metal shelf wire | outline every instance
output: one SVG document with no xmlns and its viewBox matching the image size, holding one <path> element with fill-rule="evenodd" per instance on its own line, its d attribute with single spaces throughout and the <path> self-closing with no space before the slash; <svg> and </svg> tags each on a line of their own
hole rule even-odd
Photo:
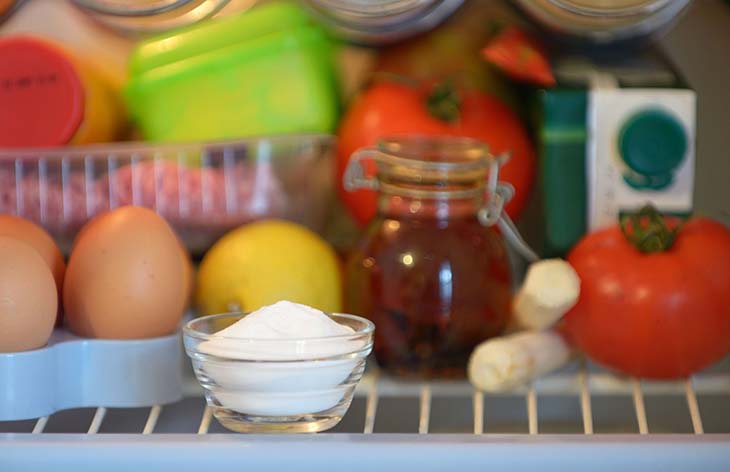
<svg viewBox="0 0 730 472">
<path fill-rule="evenodd" d="M 476 391 L 467 382 L 424 381 L 408 382 L 392 379 L 375 370 L 368 372 L 358 387 L 351 409 L 332 433 L 298 436 L 261 436 L 230 433 L 216 422 L 193 378 L 187 385 L 184 401 L 142 409 L 95 408 L 66 411 L 28 421 L 0 423 L 0 470 L 11 470 L 2 467 L 25 448 L 40 452 L 67 464 L 96 457 L 92 451 L 105 451 L 98 459 L 100 464 L 116 453 L 128 468 L 139 454 L 168 454 L 181 448 L 211 447 L 198 450 L 200 455 L 212 451 L 234 460 L 241 445 L 256 445 L 250 464 L 260 464 L 259 452 L 279 444 L 288 448 L 303 446 L 315 463 L 321 454 L 350 447 L 362 447 L 368 457 L 391 457 L 393 440 L 403 448 L 398 459 L 434 455 L 434 462 L 451 457 L 449 451 L 472 451 L 463 464 L 488 463 L 505 452 L 525 448 L 524 453 L 538 467 L 552 462 L 539 454 L 547 444 L 561 454 L 576 454 L 574 447 L 587 447 L 594 452 L 580 454 L 589 464 L 594 453 L 613 467 L 642 470 L 642 464 L 682 464 L 700 470 L 730 470 L 730 358 L 721 365 L 683 381 L 653 382 L 615 376 L 581 360 L 563 370 L 517 390 L 498 394 Z M 422 470 L 440 470 L 431 463 L 423 465 Z M 383 462 L 384 471 L 396 462 Z M 561 462 L 555 462 L 556 470 L 564 470 Z M 285 455 L 275 460 L 287 462 Z M 516 467 L 514 471 L 535 469 Z M 175 463 L 183 459 L 167 458 Z"/>
<path fill-rule="evenodd" d="M 631 397 L 636 432 L 641 435 L 651 434 L 645 397 L 648 393 L 653 397 L 683 397 L 692 433 L 700 435 L 705 433 L 699 400 L 705 395 L 724 396 L 730 401 L 730 370 L 700 374 L 693 378 L 671 382 L 645 382 L 629 378 L 620 378 L 604 371 L 595 371 L 587 367 L 584 361 L 580 361 L 573 371 L 557 373 L 515 391 L 502 394 L 502 398 L 523 399 L 525 407 L 526 431 L 529 435 L 540 435 L 540 419 L 539 400 L 544 397 L 577 399 L 579 404 L 579 428 L 582 433 L 589 436 L 594 434 L 594 421 L 593 402 L 595 398 Z M 418 425 L 412 433 L 422 435 L 429 433 L 433 414 L 437 413 L 443 415 L 438 409 L 436 400 L 446 398 L 466 398 L 470 400 L 472 422 L 467 429 L 475 435 L 482 435 L 490 429 L 485 420 L 485 413 L 490 407 L 489 394 L 472 389 L 466 382 L 402 382 L 382 375 L 374 369 L 364 377 L 356 393 L 357 401 L 364 402 L 363 434 L 375 434 L 379 408 L 384 399 L 414 399 L 418 406 Z M 155 405 L 146 410 L 146 416 L 140 431 L 141 435 L 155 434 L 155 429 L 167 406 Z M 210 433 L 214 421 L 211 409 L 206 406 L 201 409 L 196 431 L 175 431 L 175 433 L 204 435 Z M 94 411 L 86 431 L 88 435 L 98 434 L 107 419 L 108 408 L 98 407 Z M 28 432 L 35 435 L 43 434 L 52 416 L 37 418 Z M 204 401 L 192 379 L 187 389 L 188 401 L 194 401 L 204 405 Z M 18 432 L 17 425 L 25 422 L 0 422 L 0 433 L 9 431 Z M 730 409 L 726 413 L 727 429 L 721 432 L 730 433 Z"/>
</svg>

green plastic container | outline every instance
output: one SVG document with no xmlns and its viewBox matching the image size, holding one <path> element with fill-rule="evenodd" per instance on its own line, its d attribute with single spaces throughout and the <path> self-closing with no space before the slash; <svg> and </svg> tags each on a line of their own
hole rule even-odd
<svg viewBox="0 0 730 472">
<path fill-rule="evenodd" d="M 154 141 L 176 141 L 207 140 L 294 133 L 331 133 L 337 123 L 339 103 L 334 61 L 335 44 L 297 5 L 283 2 L 266 4 L 243 13 L 218 20 L 208 21 L 187 29 L 151 39 L 140 44 L 130 59 L 130 79 L 125 92 L 128 108 L 146 139 Z"/>
</svg>

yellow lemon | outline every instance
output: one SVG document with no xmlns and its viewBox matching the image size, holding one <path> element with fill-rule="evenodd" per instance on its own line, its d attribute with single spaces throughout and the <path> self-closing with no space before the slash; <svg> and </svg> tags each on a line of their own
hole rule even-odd
<svg viewBox="0 0 730 472">
<path fill-rule="evenodd" d="M 237 310 L 249 312 L 281 300 L 287 300 L 308 305 L 327 312 L 340 312 L 342 308 L 342 296 L 339 264 L 334 250 L 320 237 L 305 227 L 293 223 L 277 220 L 266 220 L 243 226 L 224 235 L 205 255 L 199 267 L 196 288 L 196 303 L 200 314 L 220 313 Z"/>
</svg>

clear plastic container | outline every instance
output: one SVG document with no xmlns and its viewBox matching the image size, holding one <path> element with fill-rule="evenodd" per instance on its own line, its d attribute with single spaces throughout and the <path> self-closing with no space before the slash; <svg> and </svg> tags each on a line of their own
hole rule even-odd
<svg viewBox="0 0 730 472">
<path fill-rule="evenodd" d="M 247 314 L 233 313 L 197 318 L 184 327 L 184 341 L 186 352 L 190 356 L 196 376 L 204 389 L 207 402 L 222 425 L 232 430 L 242 432 L 270 433 L 317 432 L 332 428 L 339 422 L 349 408 L 355 388 L 363 374 L 367 357 L 372 349 L 374 326 L 370 321 L 353 315 L 331 314 L 333 320 L 352 329 L 352 334 L 313 338 L 287 339 L 240 338 L 214 336 L 217 332 L 240 320 Z"/>
<path fill-rule="evenodd" d="M 333 193 L 332 157 L 334 138 L 324 135 L 295 135 L 224 142 L 156 145 L 135 143 L 44 149 L 0 150 L 0 214 L 13 214 L 41 224 L 55 237 L 64 250 L 68 250 L 80 227 L 98 213 L 125 205 L 138 205 L 154 209 L 171 223 L 191 251 L 197 253 L 204 251 L 222 234 L 239 225 L 258 219 L 272 217 L 286 218 L 303 224 L 316 231 L 323 230 Z"/>
</svg>

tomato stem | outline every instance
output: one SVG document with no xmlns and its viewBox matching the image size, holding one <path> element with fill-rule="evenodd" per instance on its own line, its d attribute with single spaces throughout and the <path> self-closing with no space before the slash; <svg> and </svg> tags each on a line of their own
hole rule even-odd
<svg viewBox="0 0 730 472">
<path fill-rule="evenodd" d="M 682 223 L 676 225 L 670 228 L 665 217 L 651 204 L 647 204 L 637 212 L 629 213 L 621 217 L 620 222 L 620 227 L 626 239 L 642 253 L 654 253 L 667 251 L 674 243 L 679 230 L 681 229 Z"/>
<path fill-rule="evenodd" d="M 456 89 L 450 81 L 446 81 L 441 83 L 436 84 L 432 89 L 426 100 L 426 106 L 431 116 L 442 121 L 449 123 L 453 123 L 458 121 L 460 117 L 461 105 L 461 98 Z"/>
</svg>

